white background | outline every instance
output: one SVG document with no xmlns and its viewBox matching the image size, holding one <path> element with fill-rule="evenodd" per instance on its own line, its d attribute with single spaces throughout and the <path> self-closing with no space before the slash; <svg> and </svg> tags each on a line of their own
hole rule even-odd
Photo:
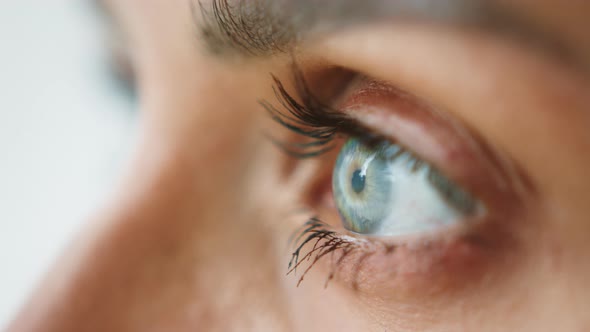
<svg viewBox="0 0 590 332">
<path fill-rule="evenodd" d="M 127 154 L 133 135 L 135 113 L 132 99 L 121 92 L 110 78 L 106 63 L 107 51 L 104 47 L 101 20 L 87 1 L 43 0 L 7 0 L 0 2 L 0 331 L 7 323 L 69 239 L 107 197 Z"/>
</svg>

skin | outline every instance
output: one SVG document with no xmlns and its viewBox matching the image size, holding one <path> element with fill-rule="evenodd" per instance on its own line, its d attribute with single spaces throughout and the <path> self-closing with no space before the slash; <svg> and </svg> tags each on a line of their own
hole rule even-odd
<svg viewBox="0 0 590 332">
<path fill-rule="evenodd" d="M 590 329 L 590 304 L 589 215 L 590 179 L 586 174 L 590 160 L 590 93 L 587 72 L 534 49 L 490 35 L 422 24 L 376 24 L 340 31 L 312 40 L 298 48 L 308 64 L 327 63 L 346 67 L 389 82 L 424 98 L 470 129 L 494 149 L 509 157 L 529 181 L 517 213 L 500 222 L 506 233 L 490 227 L 491 249 L 482 253 L 441 246 L 434 241 L 433 249 L 402 249 L 389 256 L 373 256 L 364 263 L 358 288 L 351 287 L 353 265 L 344 263 L 340 275 L 324 290 L 329 264 L 317 264 L 297 288 L 298 277 L 285 276 L 290 255 L 287 239 L 306 219 L 288 214 L 316 190 L 317 178 L 331 172 L 330 156 L 301 163 L 288 157 L 259 134 L 265 129 L 281 137 L 290 137 L 270 121 L 256 101 L 262 99 L 274 101 L 268 72 L 287 77 L 288 56 L 244 60 L 224 59 L 198 49 L 186 0 L 152 1 L 127 0 L 108 3 L 129 39 L 141 108 L 140 138 L 117 195 L 79 234 L 7 330 L 12 331 L 488 331 L 585 331 Z M 537 4 L 536 15 L 567 32 L 570 39 L 578 42 L 583 55 L 587 30 L 565 4 L 552 17 L 548 1 Z M 326 213 L 327 223 L 338 225 L 337 215 Z M 443 260 L 435 252 L 449 253 Z"/>
</svg>

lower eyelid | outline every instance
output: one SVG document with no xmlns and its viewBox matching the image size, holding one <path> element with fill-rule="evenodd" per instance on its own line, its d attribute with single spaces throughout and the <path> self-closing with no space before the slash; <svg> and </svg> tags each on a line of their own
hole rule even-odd
<svg viewBox="0 0 590 332">
<path fill-rule="evenodd" d="M 311 254 L 310 259 L 303 262 L 298 268 L 302 271 L 314 265 L 325 274 L 319 276 L 326 281 L 344 285 L 358 293 L 372 298 L 393 297 L 400 299 L 422 296 L 432 297 L 444 293 L 459 291 L 484 279 L 490 277 L 491 270 L 503 270 L 498 265 L 505 261 L 501 258 L 508 248 L 514 248 L 514 242 L 510 236 L 500 237 L 490 234 L 488 225 L 483 225 L 480 230 L 451 235 L 436 239 L 426 239 L 407 241 L 384 242 L 379 239 L 373 239 L 348 233 L 343 230 L 336 231 L 331 238 L 318 244 L 313 241 L 302 249 L 301 257 L 320 247 L 332 239 L 347 244 L 318 259 L 320 251 Z M 335 230 L 329 227 L 325 229 Z"/>
</svg>

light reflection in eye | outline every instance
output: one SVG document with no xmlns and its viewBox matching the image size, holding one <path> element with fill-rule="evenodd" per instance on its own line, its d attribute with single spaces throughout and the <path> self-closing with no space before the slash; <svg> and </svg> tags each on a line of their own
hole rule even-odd
<svg viewBox="0 0 590 332">
<path fill-rule="evenodd" d="M 431 166 L 413 156 L 399 146 L 388 142 L 382 142 L 375 144 L 367 144 L 356 138 L 350 138 L 345 144 L 340 152 L 335 165 L 332 182 L 334 198 L 345 228 L 356 233 L 383 236 L 394 236 L 433 231 L 440 227 L 454 225 L 468 217 L 481 212 L 484 208 L 479 201 L 453 183 Z"/>
</svg>

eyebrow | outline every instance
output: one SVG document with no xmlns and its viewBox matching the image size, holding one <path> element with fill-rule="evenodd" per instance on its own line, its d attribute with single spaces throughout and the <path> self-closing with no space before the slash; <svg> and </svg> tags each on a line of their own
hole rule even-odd
<svg viewBox="0 0 590 332">
<path fill-rule="evenodd" d="M 514 12 L 500 6 L 495 1 L 483 0 L 324 0 L 212 0 L 208 4 L 198 0 L 192 0 L 192 14 L 198 30 L 199 38 L 210 52 L 217 55 L 237 55 L 245 57 L 257 57 L 289 52 L 298 43 L 311 34 L 329 32 L 339 28 L 377 21 L 395 20 L 400 21 L 415 20 L 451 24 L 457 24 L 487 29 L 498 33 L 520 38 L 527 42 L 559 54 L 561 58 L 572 58 L 565 44 Z"/>
</svg>

